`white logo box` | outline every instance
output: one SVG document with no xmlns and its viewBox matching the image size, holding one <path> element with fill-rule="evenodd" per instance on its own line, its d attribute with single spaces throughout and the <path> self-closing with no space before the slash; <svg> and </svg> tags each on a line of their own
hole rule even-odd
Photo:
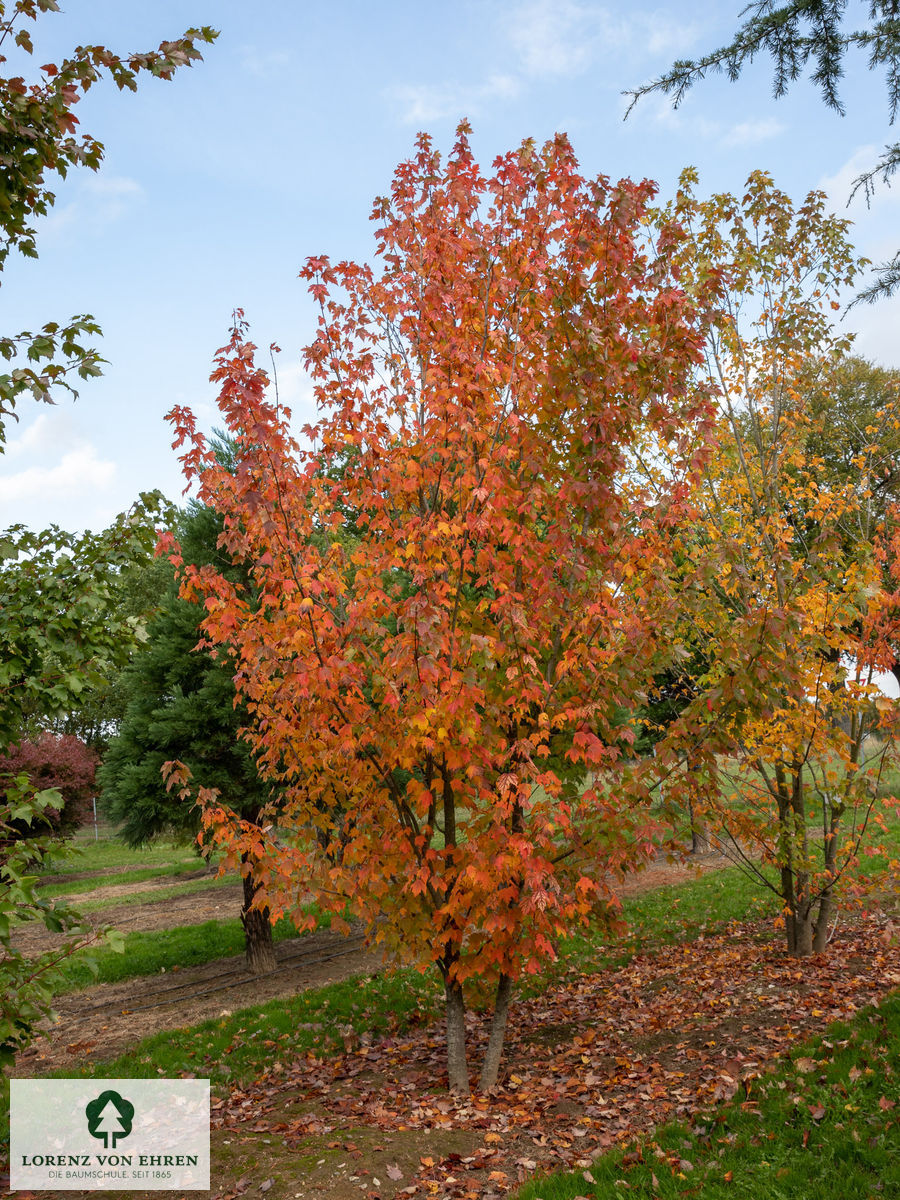
<svg viewBox="0 0 900 1200">
<path fill-rule="evenodd" d="M 11 1079 L 10 1084 L 10 1177 L 11 1189 L 84 1190 L 210 1190 L 210 1086 L 208 1080 Z"/>
</svg>

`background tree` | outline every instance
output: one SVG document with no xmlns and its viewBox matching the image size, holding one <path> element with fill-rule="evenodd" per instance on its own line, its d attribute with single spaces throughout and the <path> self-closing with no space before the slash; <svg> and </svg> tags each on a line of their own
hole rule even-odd
<svg viewBox="0 0 900 1200">
<path fill-rule="evenodd" d="M 788 4 L 769 0 L 753 0 L 739 15 L 746 17 L 731 42 L 695 60 L 678 60 L 666 74 L 632 91 L 627 115 L 642 96 L 657 91 L 673 96 L 676 109 L 688 90 L 710 72 L 724 74 L 733 82 L 761 53 L 768 53 L 774 64 L 773 91 L 780 98 L 809 66 L 813 83 L 818 87 L 826 104 L 842 115 L 844 110 L 839 91 L 847 56 L 858 50 L 866 54 L 869 69 L 885 71 L 889 119 L 893 125 L 900 103 L 900 25 L 896 0 L 867 0 L 867 17 L 859 28 L 849 27 L 846 0 L 789 0 Z M 861 188 L 868 199 L 877 180 L 888 183 L 900 166 L 900 142 L 887 145 L 879 161 L 856 180 L 852 195 Z M 858 298 L 870 302 L 893 293 L 900 284 L 900 254 L 876 268 L 878 280 L 860 292 Z"/>
<path fill-rule="evenodd" d="M 119 658 L 134 626 L 120 619 L 113 603 L 113 581 L 129 564 L 148 558 L 159 497 L 148 496 L 101 534 L 69 535 L 55 527 L 37 533 L 15 525 L 0 534 L 0 753 L 20 735 L 26 715 L 50 717 L 66 713 L 91 680 Z M 104 147 L 89 135 L 77 136 L 74 109 L 81 96 L 107 72 L 120 88 L 134 89 L 141 71 L 163 78 L 200 57 L 197 43 L 213 41 L 215 32 L 203 27 L 154 51 L 123 58 L 99 46 L 81 46 L 61 63 L 43 65 L 37 83 L 7 75 L 0 76 L 0 161 L 3 171 L 3 201 L 0 205 L 0 273 L 12 250 L 33 258 L 37 254 L 35 221 L 49 212 L 55 198 L 48 181 L 76 166 L 98 169 Z M 76 947 L 99 936 L 91 931 L 79 936 L 78 916 L 62 903 L 41 901 L 34 892 L 34 873 L 53 858 L 52 838 L 38 837 L 10 844 L 8 832 L 12 822 L 46 822 L 46 813 L 60 805 L 59 793 L 34 791 L 23 775 L 4 783 L 7 801 L 0 809 L 0 974 L 3 996 L 2 1053 L 5 1058 L 30 1040 L 37 1021 L 48 1013 L 56 969 Z M 0 451 L 5 439 L 5 424 L 23 393 L 49 403 L 60 388 L 74 394 L 73 380 L 98 374 L 102 360 L 83 339 L 100 331 L 92 317 L 83 314 L 62 324 L 51 320 L 39 331 L 0 336 L 0 355 L 10 366 L 0 377 Z M 14 43 L 23 53 L 32 54 L 31 27 L 45 14 L 59 10 L 56 0 L 0 0 L 0 46 Z M 41 919 L 52 929 L 68 929 L 74 937 L 55 950 L 28 960 L 10 945 L 7 917 L 12 908 L 23 919 Z"/>
<path fill-rule="evenodd" d="M 247 719 L 246 709 L 236 705 L 232 666 L 224 653 L 217 659 L 201 646 L 204 609 L 180 598 L 172 566 L 167 563 L 169 582 L 160 610 L 150 624 L 147 645 L 122 675 L 121 690 L 126 703 L 117 735 L 112 739 L 99 773 L 102 808 L 129 846 L 141 846 L 164 831 L 194 837 L 200 829 L 200 811 L 166 788 L 162 774 L 163 764 L 176 758 L 187 766 L 198 785 L 216 789 L 230 807 L 252 825 L 256 823 L 272 788 L 261 780 L 240 729 Z M 223 521 L 212 509 L 194 503 L 180 517 L 176 529 L 187 564 L 213 567 L 229 579 L 242 574 L 216 547 Z M 242 911 L 248 965 L 257 974 L 276 967 L 268 909 L 252 905 L 257 887 L 250 853 L 241 855 L 244 900 Z"/>
<path fill-rule="evenodd" d="M 807 402 L 810 419 L 805 451 L 820 464 L 820 472 L 836 486 L 855 487 L 857 498 L 851 522 L 844 522 L 844 538 L 850 542 L 867 541 L 875 551 L 890 546 L 900 504 L 900 424 L 896 418 L 900 404 L 900 371 L 883 368 L 858 356 L 843 356 L 835 363 L 826 363 L 813 383 Z M 893 656 L 881 655 L 882 666 L 892 673 L 900 686 L 900 638 L 894 642 Z M 891 570 L 893 556 L 886 556 L 882 588 L 889 594 L 894 586 Z"/>
<path fill-rule="evenodd" d="M 658 249 L 645 236 L 652 185 L 582 179 L 566 138 L 506 153 L 486 180 L 473 161 L 464 126 L 445 164 L 424 135 L 375 210 L 379 269 L 310 258 L 303 272 L 321 309 L 319 332 L 306 354 L 321 411 L 310 451 L 298 448 L 239 327 L 217 361 L 221 411 L 238 448 L 236 471 L 219 469 L 186 409 L 173 412 L 187 474 L 225 521 L 224 541 L 234 560 L 252 565 L 253 594 L 210 570 L 187 571 L 187 595 L 204 597 L 207 636 L 236 649 L 236 684 L 252 715 L 248 734 L 262 770 L 283 786 L 277 839 L 215 804 L 207 809 L 208 826 L 232 859 L 252 848 L 274 910 L 297 911 L 299 879 L 336 912 L 348 902 L 370 925 L 374 940 L 441 974 L 445 985 L 450 1088 L 468 1092 L 463 982 L 473 976 L 496 982 L 496 1002 L 480 1086 L 496 1081 L 513 981 L 554 954 L 553 944 L 607 892 L 609 875 L 640 861 L 650 848 L 648 790 L 636 764 L 618 770 L 634 732 L 619 721 L 621 700 L 642 687 L 667 657 L 669 547 L 707 420 L 707 395 L 693 378 L 704 331 L 668 267 L 681 235 L 675 224 L 660 231 Z M 664 443 L 676 468 L 652 493 L 635 483 L 632 457 Z M 337 791 L 348 816 L 340 855 L 324 853 L 309 827 L 335 839 L 325 812 Z M 348 553 L 340 538 L 350 509 L 357 537 Z M 344 460 L 341 479 L 329 479 L 328 466 Z"/>
<path fill-rule="evenodd" d="M 92 671 L 78 695 L 70 698 L 65 710 L 48 714 L 38 699 L 22 703 L 22 735 L 34 742 L 45 732 L 76 737 L 102 756 L 117 731 L 128 700 L 125 673 L 146 645 L 148 623 L 160 607 L 171 579 L 171 565 L 158 558 L 146 558 L 126 566 L 110 575 L 110 603 L 119 615 L 122 657 L 116 662 L 105 661 L 102 671 Z M 58 673 L 58 657 L 51 651 L 42 667 L 43 674 L 49 679 Z"/>
<path fill-rule="evenodd" d="M 707 368 L 721 395 L 716 453 L 708 460 L 698 498 L 698 520 L 678 541 L 695 574 L 682 590 L 687 636 L 701 646 L 705 667 L 695 682 L 696 695 L 674 726 L 662 753 L 672 761 L 691 722 L 696 742 L 680 781 L 691 800 L 705 803 L 712 836 L 750 875 L 781 898 L 789 951 L 801 956 L 825 949 L 838 892 L 849 883 L 864 838 L 879 822 L 879 782 L 896 753 L 892 737 L 872 742 L 896 708 L 875 687 L 873 671 L 884 662 L 872 633 L 887 602 L 872 523 L 872 484 L 885 460 L 870 425 L 857 454 L 831 465 L 810 451 L 824 432 L 819 397 L 852 368 L 841 359 L 849 344 L 830 326 L 834 292 L 852 282 L 857 266 L 846 236 L 847 223 L 824 214 L 824 196 L 814 193 L 796 208 L 761 172 L 750 177 L 742 201 L 723 194 L 701 203 L 693 195 L 694 174 L 689 171 L 666 219 L 678 215 L 693 239 L 681 266 L 687 288 L 699 262 L 719 261 L 724 275 L 723 310 L 709 334 Z M 881 425 L 892 431 L 897 416 L 884 412 Z"/>
<path fill-rule="evenodd" d="M 59 793 L 63 805 L 57 810 L 50 810 L 47 815 L 54 830 L 63 835 L 70 834 L 91 818 L 98 756 L 75 736 L 44 733 L 35 741 L 23 741 L 8 747 L 6 753 L 0 756 L 0 779 L 26 775 L 34 787 L 42 791 L 52 789 Z"/>
</svg>

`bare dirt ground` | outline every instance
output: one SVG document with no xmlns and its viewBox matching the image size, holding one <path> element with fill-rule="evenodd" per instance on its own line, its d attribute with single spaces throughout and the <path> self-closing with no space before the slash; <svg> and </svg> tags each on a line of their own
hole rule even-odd
<svg viewBox="0 0 900 1200">
<path fill-rule="evenodd" d="M 382 968 L 381 956 L 366 948 L 359 933 L 347 937 L 322 930 L 276 944 L 277 970 L 259 977 L 248 972 L 243 955 L 220 959 L 195 967 L 98 986 L 59 996 L 55 1004 L 59 1019 L 31 1049 L 17 1057 L 15 1075 L 28 1077 L 71 1067 L 86 1060 L 107 1060 L 124 1052 L 137 1039 L 164 1030 L 192 1025 L 243 1008 L 361 974 L 373 973 Z"/>
<path fill-rule="evenodd" d="M 278 969 L 262 977 L 249 973 L 242 954 L 158 975 L 139 977 L 114 984 L 102 984 L 58 997 L 55 1007 L 60 1018 L 34 1046 L 17 1058 L 15 1075 L 30 1076 L 72 1067 L 79 1062 L 113 1058 L 134 1044 L 136 1027 L 142 1037 L 164 1030 L 190 1026 L 246 1007 L 361 974 L 370 974 L 382 969 L 381 955 L 365 947 L 358 930 L 349 938 L 326 930 L 277 943 Z M 167 897 L 134 905 L 123 905 L 94 914 L 96 924 L 109 923 L 124 931 L 164 929 L 236 917 L 240 911 L 242 889 L 238 883 L 191 895 Z M 689 865 L 661 863 L 639 873 L 618 890 L 624 896 L 682 882 L 729 864 L 719 856 L 706 856 Z M 15 943 L 33 954 L 50 947 L 57 939 L 40 925 L 22 927 Z M 121 895 L 148 890 L 147 884 L 133 884 L 114 889 Z M 80 894 L 77 901 L 109 896 L 113 889 L 105 888 L 101 892 Z M 161 893 L 173 884 L 158 884 Z"/>
<path fill-rule="evenodd" d="M 116 885 L 93 892 L 80 893 L 72 898 L 73 907 L 77 908 L 91 900 L 117 898 L 158 890 L 161 898 L 134 904 L 127 903 L 85 914 L 86 919 L 95 926 L 110 925 L 125 932 L 168 929 L 215 920 L 235 919 L 240 915 L 242 901 L 241 884 L 227 885 L 184 895 L 167 895 L 175 884 L 148 882 Z M 60 939 L 37 921 L 19 928 L 14 935 L 14 945 L 29 955 L 52 948 Z M 179 877 L 177 883 L 204 876 L 206 872 L 198 872 L 196 876 Z"/>
</svg>

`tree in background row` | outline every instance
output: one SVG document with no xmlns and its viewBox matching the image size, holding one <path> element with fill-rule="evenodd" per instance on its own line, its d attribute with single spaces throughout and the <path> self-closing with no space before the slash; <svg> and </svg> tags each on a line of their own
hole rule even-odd
<svg viewBox="0 0 900 1200">
<path fill-rule="evenodd" d="M 892 456 L 900 427 L 896 397 L 888 386 L 851 440 L 852 412 L 862 401 L 853 382 L 862 369 L 845 356 L 851 342 L 831 326 L 836 291 L 852 283 L 859 265 L 847 240 L 847 222 L 826 214 L 821 192 L 794 206 L 763 172 L 751 176 L 742 199 L 720 194 L 702 202 L 694 196 L 695 175 L 689 171 L 663 218 L 679 220 L 689 236 L 680 252 L 680 275 L 689 292 L 705 287 L 703 263 L 717 262 L 723 274 L 722 309 L 709 334 L 706 366 L 720 396 L 715 451 L 705 462 L 694 523 L 676 535 L 682 564 L 683 661 L 698 666 L 690 700 L 656 749 L 664 760 L 681 767 L 666 787 L 670 802 L 678 794 L 703 813 L 715 843 L 780 899 L 789 951 L 800 956 L 825 950 L 839 896 L 850 889 L 862 849 L 875 850 L 883 809 L 897 799 L 883 795 L 882 781 L 896 758 L 897 703 L 882 696 L 874 676 L 895 662 L 886 627 L 892 605 L 885 585 L 895 567 L 884 550 L 890 543 Z M 846 442 L 831 437 L 824 412 L 843 425 Z M 843 387 L 843 413 L 828 405 Z"/>
<path fill-rule="evenodd" d="M 174 572 L 167 562 L 169 581 L 159 609 L 149 627 L 147 645 L 122 675 L 121 691 L 125 704 L 117 734 L 112 740 L 99 773 L 102 809 L 113 822 L 121 823 L 120 834 L 129 845 L 137 848 L 163 832 L 195 838 L 200 828 L 200 810 L 165 787 L 161 767 L 174 758 L 186 764 L 198 785 L 217 789 L 225 802 L 251 824 L 255 824 L 271 790 L 260 778 L 240 729 L 246 721 L 246 710 L 236 706 L 233 668 L 224 652 L 218 660 L 200 645 L 204 608 L 180 598 Z M 192 503 L 175 526 L 185 561 L 194 566 L 212 566 L 229 578 L 239 578 L 242 572 L 216 549 L 223 520 L 211 509 Z M 248 966 L 258 974 L 276 966 L 268 909 L 252 904 L 257 887 L 249 852 L 241 857 L 244 898 L 242 911 Z M 218 446 L 218 461 L 223 461 L 223 447 Z"/>
<path fill-rule="evenodd" d="M 95 795 L 95 780 L 98 756 L 79 739 L 70 735 L 55 735 L 45 732 L 35 741 L 22 741 L 11 746 L 0 757 L 0 779 L 25 774 L 35 788 L 42 791 L 52 789 L 60 794 L 62 807 L 47 814 L 56 833 L 66 835 L 73 832 L 92 817 L 92 802 Z"/>
<path fill-rule="evenodd" d="M 320 307 L 319 332 L 305 354 L 321 411 L 310 451 L 296 445 L 239 326 L 216 362 L 221 411 L 237 447 L 235 470 L 218 468 L 186 409 L 173 411 L 187 476 L 224 519 L 224 547 L 252 571 L 253 587 L 240 586 L 210 568 L 186 572 L 185 595 L 204 600 L 208 638 L 235 649 L 236 686 L 251 715 L 248 734 L 262 771 L 280 786 L 277 840 L 215 801 L 206 808 L 207 827 L 232 860 L 251 849 L 273 910 L 294 912 L 307 886 L 335 913 L 348 904 L 370 925 L 373 938 L 423 968 L 437 966 L 445 986 L 450 1088 L 469 1092 L 463 983 L 474 976 L 495 982 L 496 1002 L 480 1086 L 496 1081 L 513 982 L 554 955 L 554 942 L 608 895 L 609 877 L 641 861 L 652 846 L 647 787 L 638 768 L 620 769 L 633 732 L 619 720 L 622 698 L 640 690 L 668 656 L 670 546 L 706 436 L 710 397 L 695 381 L 704 323 L 670 269 L 683 235 L 674 223 L 646 236 L 652 185 L 582 178 L 565 137 L 499 157 L 489 179 L 480 174 L 463 127 L 446 163 L 424 135 L 375 210 L 378 269 L 314 258 L 302 273 Z M 635 482 L 634 460 L 664 448 L 674 466 L 669 479 L 649 490 Z M 340 852 L 326 853 L 313 831 L 336 844 L 329 811 L 344 811 Z M 350 547 L 342 538 L 350 509 L 356 534 Z M 338 481 L 327 472 L 339 460 L 346 463 Z"/>
<path fill-rule="evenodd" d="M 102 757 L 118 728 L 128 700 L 125 675 L 134 660 L 146 648 L 147 625 L 159 608 L 171 579 L 171 566 L 158 558 L 146 556 L 127 564 L 109 575 L 109 604 L 116 611 L 120 632 L 122 652 L 115 661 L 106 659 L 101 670 L 91 670 L 77 696 L 70 697 L 65 708 L 48 713 L 40 697 L 33 697 L 21 703 L 22 726 L 20 735 L 35 741 L 45 732 L 78 738 Z M 59 655 L 49 650 L 40 668 L 45 677 L 51 678 L 58 673 Z"/>
</svg>

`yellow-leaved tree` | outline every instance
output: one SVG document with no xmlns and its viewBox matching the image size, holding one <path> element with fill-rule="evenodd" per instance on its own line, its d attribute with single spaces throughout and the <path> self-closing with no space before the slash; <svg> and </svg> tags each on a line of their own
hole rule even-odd
<svg viewBox="0 0 900 1200">
<path fill-rule="evenodd" d="M 688 247 L 679 247 L 681 278 L 688 291 L 703 286 L 704 263 L 715 262 L 723 271 L 723 307 L 707 342 L 707 369 L 720 391 L 716 451 L 706 462 L 695 524 L 681 532 L 683 656 L 692 669 L 690 700 L 656 750 L 671 772 L 665 795 L 705 822 L 711 841 L 780 898 L 789 952 L 801 956 L 825 950 L 838 898 L 859 874 L 860 853 L 878 854 L 877 831 L 891 802 L 886 771 L 895 759 L 896 704 L 877 687 L 877 671 L 892 666 L 889 641 L 891 529 L 876 489 L 883 440 L 896 436 L 897 418 L 890 388 L 872 414 L 857 452 L 842 471 L 831 470 L 821 449 L 822 397 L 844 368 L 851 341 L 832 326 L 840 289 L 850 284 L 860 265 L 847 239 L 847 222 L 826 213 L 820 192 L 796 206 L 761 172 L 750 177 L 743 197 L 695 198 L 695 174 L 687 172 L 665 219 L 677 218 L 690 233 Z M 658 460 L 643 467 L 664 478 L 667 464 Z"/>
</svg>

